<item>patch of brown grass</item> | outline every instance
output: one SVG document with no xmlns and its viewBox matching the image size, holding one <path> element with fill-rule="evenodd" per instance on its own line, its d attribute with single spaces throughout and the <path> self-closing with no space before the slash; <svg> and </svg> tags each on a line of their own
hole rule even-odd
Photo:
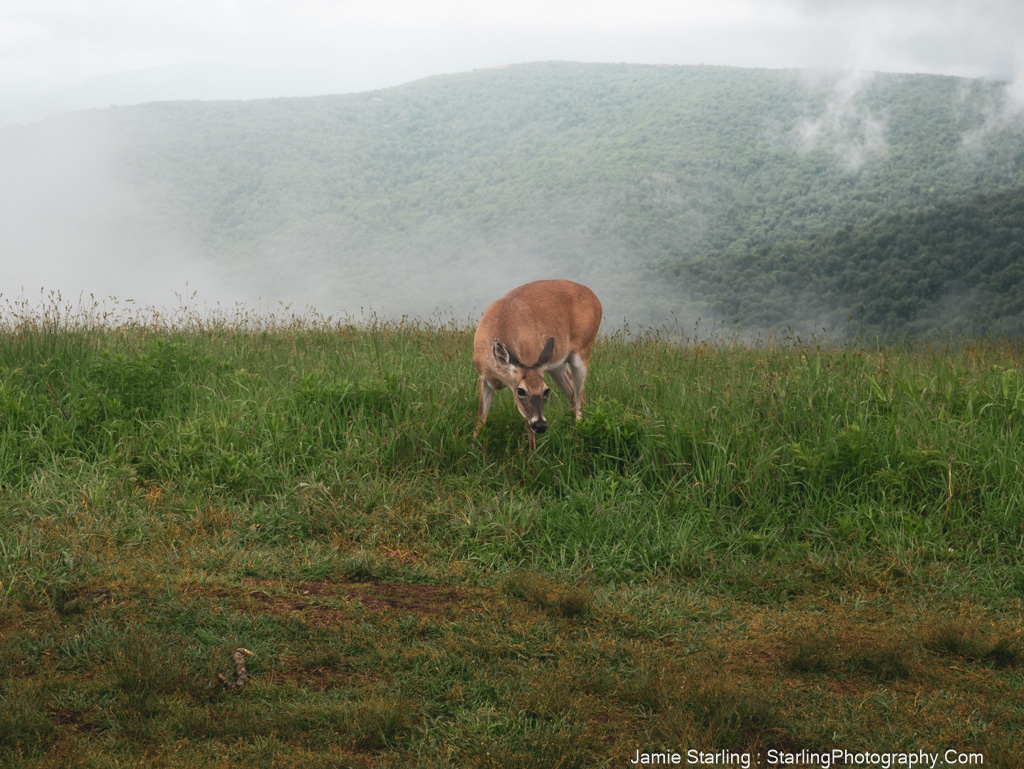
<svg viewBox="0 0 1024 769">
<path fill-rule="evenodd" d="M 594 590 L 584 583 L 568 583 L 535 572 L 526 571 L 513 574 L 504 581 L 504 589 L 509 595 L 526 601 L 556 616 L 567 618 L 583 617 L 589 613 L 595 598 Z"/>
</svg>

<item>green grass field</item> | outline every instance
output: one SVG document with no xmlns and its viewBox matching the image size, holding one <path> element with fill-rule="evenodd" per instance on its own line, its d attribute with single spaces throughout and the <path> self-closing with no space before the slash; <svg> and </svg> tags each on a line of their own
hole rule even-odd
<svg viewBox="0 0 1024 769">
<path fill-rule="evenodd" d="M 857 754 L 939 754 L 938 764 L 1018 767 L 1024 759 L 1024 632 L 1020 605 L 1024 590 L 1024 346 L 997 340 L 875 345 L 797 339 L 686 341 L 661 332 L 600 337 L 592 362 L 583 421 L 575 423 L 561 394 L 553 395 L 535 456 L 507 392 L 500 393 L 479 441 L 472 438 L 477 403 L 469 323 L 345 322 L 321 318 L 75 310 L 53 303 L 37 308 L 6 304 L 0 331 L 0 765 L 15 767 L 627 767 L 643 757 L 680 753 L 682 765 L 793 766 L 797 754 L 851 753 L 832 765 L 858 765 Z M 241 687 L 232 653 L 246 648 L 247 682 Z"/>
</svg>

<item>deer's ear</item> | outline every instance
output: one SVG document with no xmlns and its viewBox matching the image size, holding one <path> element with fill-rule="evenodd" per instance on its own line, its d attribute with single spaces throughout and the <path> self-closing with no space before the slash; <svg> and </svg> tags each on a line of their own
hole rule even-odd
<svg viewBox="0 0 1024 769">
<path fill-rule="evenodd" d="M 519 363 L 514 354 L 499 340 L 495 338 L 493 348 L 493 355 L 498 364 L 504 367 L 518 367 Z"/>
<path fill-rule="evenodd" d="M 540 366 L 546 365 L 551 359 L 553 354 L 555 338 L 553 336 L 548 339 L 535 365 Z"/>
</svg>

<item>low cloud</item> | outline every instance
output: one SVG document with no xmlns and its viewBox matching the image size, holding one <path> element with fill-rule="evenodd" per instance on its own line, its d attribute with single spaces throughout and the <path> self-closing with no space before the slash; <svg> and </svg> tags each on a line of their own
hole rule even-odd
<svg viewBox="0 0 1024 769">
<path fill-rule="evenodd" d="M 964 133 L 962 139 L 963 149 L 968 153 L 981 151 L 991 136 L 1008 129 L 1020 126 L 1024 119 L 1024 79 L 1012 83 L 1008 83 L 992 91 L 984 112 L 983 122 L 977 127 Z M 964 98 L 969 94 L 965 93 Z"/>
<path fill-rule="evenodd" d="M 824 147 L 831 151 L 846 170 L 852 173 L 858 173 L 868 161 L 884 155 L 888 149 L 886 137 L 886 122 L 883 116 L 876 115 L 864 103 L 862 97 L 874 77 L 874 72 L 852 71 L 842 75 L 831 88 L 824 109 L 819 114 L 805 118 L 797 124 L 796 131 L 801 147 L 806 153 Z"/>
<path fill-rule="evenodd" d="M 29 128 L 9 128 L 4 131 L 0 161 L 0 229 L 4 234 L 3 250 L 4 270 L 0 280 L 0 293 L 8 300 L 33 300 L 36 296 L 59 293 L 67 300 L 106 301 L 108 296 L 142 305 L 175 307 L 198 286 L 225 301 L 244 301 L 250 297 L 233 290 L 229 282 L 184 240 L 153 230 L 150 215 L 132 187 L 117 176 L 114 153 L 102 118 L 87 120 L 72 118 L 57 120 Z"/>
</svg>

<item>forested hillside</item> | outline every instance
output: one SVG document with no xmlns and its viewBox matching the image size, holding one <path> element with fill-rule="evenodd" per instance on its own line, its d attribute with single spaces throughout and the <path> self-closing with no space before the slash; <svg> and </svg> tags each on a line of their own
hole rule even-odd
<svg viewBox="0 0 1024 769">
<path fill-rule="evenodd" d="M 821 332 L 823 328 L 841 335 L 913 335 L 939 330 L 960 335 L 1024 335 L 1024 187 L 888 217 L 863 228 L 846 227 L 825 235 L 751 249 L 735 254 L 714 254 L 677 263 L 668 270 L 709 317 L 731 319 L 744 328 L 790 327 L 799 331 Z"/>
<path fill-rule="evenodd" d="M 50 147 L 76 146 L 76 157 L 94 155 L 131 205 L 104 209 L 90 219 L 89 235 L 103 235 L 99 254 L 130 254 L 135 261 L 174 260 L 178 251 L 265 298 L 310 303 L 328 312 L 356 312 L 365 306 L 392 316 L 452 309 L 457 315 L 481 310 L 497 293 L 529 278 L 563 276 L 587 281 L 603 296 L 610 321 L 731 320 L 738 310 L 714 279 L 733 280 L 728 265 L 751 264 L 778 244 L 842 230 L 854 233 L 882 216 L 947 204 L 1024 185 L 1024 129 L 999 83 L 930 76 L 547 63 L 436 77 L 377 92 L 295 99 L 162 103 L 83 113 L 44 124 L 0 130 L 0 157 L 53 157 Z M 788 324 L 787 312 L 757 311 L 739 321 Z M 664 280 L 665 266 L 697 280 L 695 297 L 686 281 Z M 50 171 L 54 189 L 90 189 Z M 6 174 L 9 197 L 17 199 L 18 174 Z M 70 248 L 87 248 L 87 238 L 69 238 Z M 823 307 L 828 318 L 849 311 L 844 307 Z M 62 225 L 55 220 L 34 225 L 42 230 Z M 21 160 L 21 176 L 34 171 Z"/>
</svg>

